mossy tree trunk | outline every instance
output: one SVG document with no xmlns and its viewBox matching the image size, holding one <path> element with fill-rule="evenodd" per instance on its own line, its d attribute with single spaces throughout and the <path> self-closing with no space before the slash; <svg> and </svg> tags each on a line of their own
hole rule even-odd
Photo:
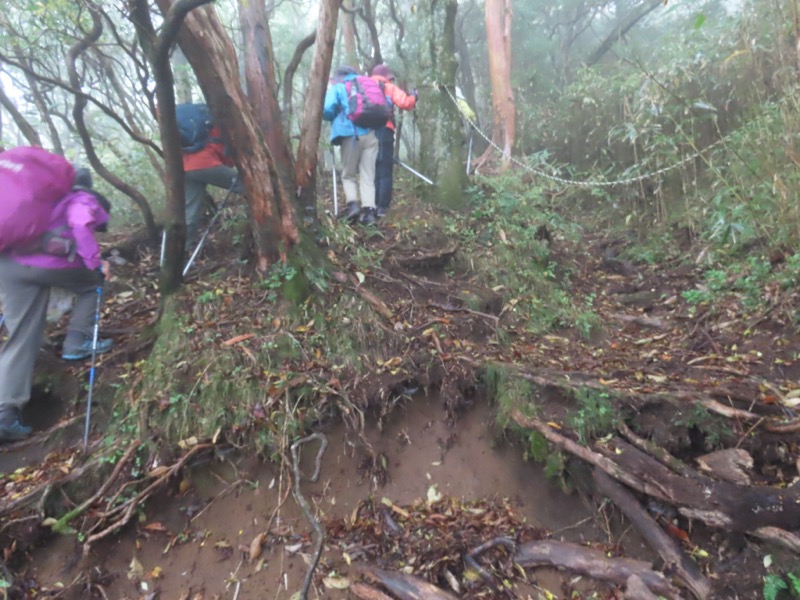
<svg viewBox="0 0 800 600">
<path fill-rule="evenodd" d="M 427 0 L 424 7 L 429 24 L 428 30 L 429 36 L 430 68 L 426 79 L 438 82 L 438 88 L 424 88 L 431 90 L 430 95 L 422 94 L 419 101 L 420 122 L 420 163 L 428 169 L 425 174 L 436 181 L 437 185 L 424 188 L 426 196 L 429 200 L 454 208 L 461 207 L 464 198 L 463 191 L 467 180 L 465 166 L 462 161 L 462 150 L 464 145 L 463 130 L 458 110 L 451 96 L 455 99 L 455 89 L 457 66 L 455 35 L 457 0 L 446 0 L 442 3 L 436 0 Z"/>
</svg>

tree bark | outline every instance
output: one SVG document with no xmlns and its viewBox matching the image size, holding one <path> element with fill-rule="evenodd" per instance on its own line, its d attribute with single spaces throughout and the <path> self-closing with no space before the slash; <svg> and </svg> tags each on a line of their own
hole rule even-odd
<svg viewBox="0 0 800 600">
<path fill-rule="evenodd" d="M 264 273 L 270 264 L 280 259 L 285 260 L 289 249 L 299 241 L 299 232 L 292 203 L 277 174 L 274 161 L 260 131 L 246 96 L 239 83 L 238 65 L 233 45 L 212 5 L 194 9 L 187 17 L 178 35 L 180 46 L 193 68 L 217 126 L 229 143 L 232 157 L 239 170 L 249 203 L 257 258 L 256 268 Z M 166 13 L 173 4 L 173 0 L 158 0 L 159 7 Z"/>
<path fill-rule="evenodd" d="M 512 12 L 511 7 L 511 0 L 486 0 L 485 11 L 490 77 L 492 91 L 493 121 L 492 141 L 502 149 L 502 160 L 505 165 L 509 164 L 515 137 L 515 103 L 511 80 L 511 54 L 510 45 Z M 478 166 L 483 165 L 496 150 L 490 145 L 482 157 L 476 162 Z"/>
<path fill-rule="evenodd" d="M 35 79 L 30 74 L 26 73 L 25 76 L 33 99 L 42 120 L 46 124 L 52 147 L 55 153 L 63 156 L 65 154 L 61 141 L 60 136 L 49 111 L 43 95 Z"/>
<path fill-rule="evenodd" d="M 95 172 L 114 187 L 127 196 L 138 206 L 143 216 L 148 232 L 152 239 L 156 239 L 158 232 L 152 212 L 146 198 L 134 187 L 128 184 L 107 169 L 100 159 L 96 152 L 93 141 L 85 122 L 84 113 L 89 100 L 82 94 L 76 94 L 72 113 L 75 124 L 90 163 Z M 78 57 L 100 38 L 103 29 L 100 14 L 91 6 L 89 10 L 92 18 L 92 29 L 81 39 L 76 42 L 67 53 L 67 66 L 71 88 L 80 91 L 81 83 L 76 64 Z"/>
<path fill-rule="evenodd" d="M 275 73 L 275 61 L 266 8 L 264 0 L 239 0 L 239 13 L 244 45 L 244 63 L 248 98 L 265 141 L 275 162 L 276 168 L 286 189 L 292 189 L 293 177 L 293 160 L 286 133 L 284 129 L 278 97 L 278 90 Z"/>
<path fill-rule="evenodd" d="M 298 204 L 303 212 L 303 218 L 307 226 L 313 226 L 317 219 L 316 194 L 316 169 L 321 130 L 322 112 L 328 77 L 330 73 L 341 0 L 321 0 L 316 40 L 303 113 L 294 177 Z"/>
</svg>

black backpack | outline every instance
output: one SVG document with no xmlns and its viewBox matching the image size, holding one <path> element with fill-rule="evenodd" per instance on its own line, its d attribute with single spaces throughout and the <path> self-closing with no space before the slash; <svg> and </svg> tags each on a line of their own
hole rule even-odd
<svg viewBox="0 0 800 600">
<path fill-rule="evenodd" d="M 189 154 L 197 152 L 202 149 L 212 140 L 210 135 L 213 125 L 210 110 L 206 104 L 190 103 L 176 105 L 176 115 L 182 148 L 183 152 Z"/>
</svg>

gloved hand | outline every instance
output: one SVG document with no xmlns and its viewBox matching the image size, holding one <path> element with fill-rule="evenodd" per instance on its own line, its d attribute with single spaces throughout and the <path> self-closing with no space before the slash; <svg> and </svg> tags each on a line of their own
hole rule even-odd
<svg viewBox="0 0 800 600">
<path fill-rule="evenodd" d="M 413 90 L 412 88 L 411 94 L 415 99 L 415 101 L 418 101 L 419 96 L 418 91 L 415 87 Z"/>
</svg>

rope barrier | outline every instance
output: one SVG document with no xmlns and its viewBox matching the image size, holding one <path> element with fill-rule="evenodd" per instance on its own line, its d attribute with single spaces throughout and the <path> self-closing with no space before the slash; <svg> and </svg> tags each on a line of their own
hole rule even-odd
<svg viewBox="0 0 800 600">
<path fill-rule="evenodd" d="M 560 177 L 530 166 L 510 156 L 510 161 L 516 165 L 534 174 L 563 185 L 568 185 L 587 188 L 594 187 L 609 187 L 629 185 L 657 177 L 680 167 L 723 143 L 726 138 L 721 138 L 712 144 L 686 157 L 674 164 L 649 173 L 627 178 L 608 181 L 595 180 L 579 181 Z M 484 133 L 462 109 L 457 100 L 447 86 L 442 87 L 453 102 L 462 117 L 489 145 L 502 154 L 503 150 Z"/>
</svg>

